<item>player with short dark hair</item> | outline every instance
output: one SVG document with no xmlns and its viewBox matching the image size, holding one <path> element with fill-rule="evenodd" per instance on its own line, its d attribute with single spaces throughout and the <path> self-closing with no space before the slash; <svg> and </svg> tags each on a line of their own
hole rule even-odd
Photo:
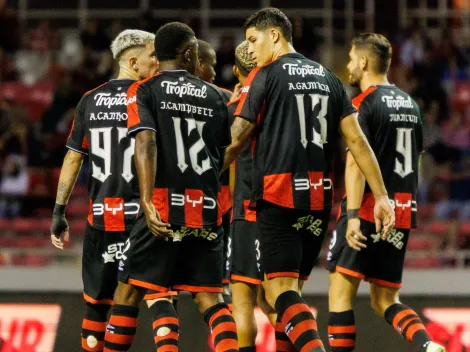
<svg viewBox="0 0 470 352">
<path fill-rule="evenodd" d="M 212 332 L 216 351 L 238 351 L 236 327 L 227 305 L 222 300 L 223 250 L 222 218 L 219 206 L 220 189 L 219 174 L 221 168 L 223 151 L 230 141 L 227 109 L 223 97 L 217 89 L 194 76 L 197 68 L 198 46 L 193 30 L 183 23 L 173 22 L 160 27 L 155 36 L 155 50 L 160 63 L 159 74 L 131 86 L 128 92 L 129 135 L 135 139 L 135 159 L 141 195 L 141 207 L 130 236 L 130 244 L 120 264 L 119 284 L 114 297 L 115 301 L 105 337 L 105 352 L 127 351 L 131 346 L 135 333 L 140 300 L 146 299 L 154 317 L 153 327 L 156 349 L 162 351 L 178 351 L 179 327 L 178 316 L 171 302 L 172 291 L 190 291 Z"/>
<path fill-rule="evenodd" d="M 423 135 L 421 114 L 418 106 L 409 95 L 390 83 L 386 78 L 392 55 L 391 45 L 384 36 L 373 33 L 364 33 L 353 39 L 348 67 L 351 85 L 360 87 L 362 93 L 353 100 L 353 104 L 359 111 L 358 121 L 378 160 L 396 214 L 396 229 L 390 232 L 386 240 L 381 240 L 375 228 L 373 212 L 374 200 L 371 190 L 351 153 L 347 152 L 345 179 L 347 196 L 343 199 L 337 224 L 331 243 L 327 267 L 330 271 L 329 303 L 330 307 L 329 328 L 329 339 L 332 352 L 346 352 L 355 350 L 356 329 L 353 306 L 357 290 L 362 280 L 369 281 L 371 288 L 371 305 L 375 312 L 389 323 L 405 338 L 421 347 L 421 351 L 446 351 L 443 347 L 433 342 L 416 312 L 399 302 L 399 297 L 407 242 L 412 228 L 416 227 L 418 172 L 419 156 L 423 149 Z"/>
<path fill-rule="evenodd" d="M 276 350 L 280 351 L 289 344 L 293 352 L 297 350 L 291 343 L 276 320 L 276 311 L 266 302 L 261 284 L 262 280 L 262 271 L 260 267 L 261 257 L 260 245 L 256 227 L 256 210 L 249 208 L 251 194 L 252 174 L 252 144 L 247 142 L 234 163 L 235 173 L 233 211 L 231 231 L 232 247 L 232 263 L 230 272 L 233 303 L 233 314 L 237 327 L 240 351 L 249 352 L 256 351 L 256 343 L 257 329 L 254 312 L 257 303 L 276 329 Z M 237 90 L 242 89 L 251 70 L 255 68 L 256 64 L 248 52 L 248 42 L 244 41 L 235 49 L 235 64 L 232 71 L 239 82 Z M 240 100 L 239 96 L 238 99 L 231 101 L 228 106 L 232 122 L 235 118 L 234 114 Z"/>
<path fill-rule="evenodd" d="M 229 282 L 229 273 L 231 264 L 230 249 L 230 227 L 232 203 L 230 188 L 230 171 L 226 170 L 220 177 L 221 187 L 220 205 L 222 216 L 222 225 L 224 233 L 224 274 L 223 276 L 224 292 L 223 296 L 225 301 L 231 309 L 231 300 Z M 198 65 L 197 76 L 205 82 L 213 84 L 215 77 L 216 55 L 215 51 L 209 43 L 198 38 L 198 58 L 199 56 Z M 226 89 L 213 85 L 222 95 L 226 104 L 228 104 L 232 96 L 232 92 Z"/>
<path fill-rule="evenodd" d="M 65 215 L 65 209 L 83 163 L 84 155 L 89 154 L 89 212 L 83 247 L 82 274 L 84 289 L 83 295 L 86 302 L 86 309 L 82 327 L 82 351 L 102 351 L 108 311 L 113 303 L 113 296 L 117 283 L 118 264 L 128 245 L 129 232 L 139 209 L 139 193 L 137 176 L 132 158 L 134 151 L 134 141 L 127 137 L 127 90 L 134 82 L 150 76 L 156 72 L 158 64 L 153 43 L 155 34 L 137 30 L 125 30 L 118 35 L 111 45 L 112 55 L 119 65 L 118 77 L 86 93 L 77 105 L 76 114 L 66 146 L 69 150 L 66 154 L 60 176 L 51 229 L 52 244 L 62 250 L 69 237 L 69 230 Z"/>
<path fill-rule="evenodd" d="M 376 201 L 375 211 L 377 226 L 383 225 L 386 233 L 394 224 L 394 213 L 389 202 L 378 164 L 357 122 L 356 113 L 340 80 L 321 65 L 306 58 L 295 51 L 291 43 L 291 23 L 279 9 L 266 8 L 254 13 L 246 22 L 246 38 L 249 43 L 249 52 L 258 65 L 249 75 L 236 111 L 236 118 L 232 126 L 232 143 L 226 152 L 225 168 L 229 165 L 240 152 L 248 138 L 253 134 L 255 141 L 253 145 L 253 180 L 251 201 L 256 202 L 257 222 L 266 297 L 269 304 L 275 309 L 287 335 L 299 351 L 325 351 L 318 334 L 315 320 L 308 306 L 298 292 L 309 275 L 319 253 L 327 230 L 332 201 L 332 160 L 336 151 L 334 147 L 340 131 L 372 188 Z"/>
</svg>

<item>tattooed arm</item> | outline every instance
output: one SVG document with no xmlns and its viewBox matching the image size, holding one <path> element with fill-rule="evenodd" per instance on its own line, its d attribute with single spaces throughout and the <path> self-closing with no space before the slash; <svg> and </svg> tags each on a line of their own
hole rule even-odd
<svg viewBox="0 0 470 352">
<path fill-rule="evenodd" d="M 69 149 L 64 159 L 64 160 L 60 175 L 56 198 L 56 204 L 65 205 L 67 204 L 77 179 L 83 162 L 84 156 L 82 153 L 79 153 Z"/>
<path fill-rule="evenodd" d="M 84 154 L 71 150 L 69 150 L 65 156 L 59 180 L 56 198 L 56 203 L 53 212 L 51 227 L 51 240 L 53 245 L 57 248 L 63 250 L 64 246 L 64 241 L 69 242 L 69 234 L 68 223 L 65 217 L 65 207 L 67 204 L 79 174 L 84 158 Z"/>
<path fill-rule="evenodd" d="M 245 144 L 253 133 L 255 129 L 256 125 L 253 123 L 240 117 L 236 117 L 231 127 L 231 136 L 232 142 L 226 150 L 225 154 L 224 165 L 222 171 L 225 171 L 236 158 L 242 150 Z"/>
</svg>

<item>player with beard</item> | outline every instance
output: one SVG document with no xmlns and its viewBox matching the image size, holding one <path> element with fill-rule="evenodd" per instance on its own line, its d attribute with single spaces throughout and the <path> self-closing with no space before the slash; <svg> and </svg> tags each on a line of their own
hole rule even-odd
<svg viewBox="0 0 470 352">
<path fill-rule="evenodd" d="M 223 150 L 230 142 L 228 114 L 224 99 L 218 90 L 194 76 L 197 68 L 198 46 L 193 30 L 183 23 L 173 22 L 161 27 L 156 33 L 155 48 L 160 67 L 157 75 L 132 85 L 128 91 L 128 121 L 129 135 L 135 139 L 135 159 L 141 195 L 141 208 L 130 235 L 130 245 L 120 263 L 119 284 L 114 297 L 114 305 L 105 336 L 105 352 L 126 351 L 130 348 L 135 336 L 140 300 L 147 299 L 153 315 L 154 339 L 157 351 L 178 351 L 179 327 L 178 316 L 171 302 L 172 290 L 191 292 L 212 333 L 216 351 L 238 351 L 237 336 L 235 322 L 222 298 L 223 246 L 222 220 L 218 205 L 220 194 L 219 174 L 223 160 Z"/>
<path fill-rule="evenodd" d="M 220 204 L 222 215 L 222 225 L 224 233 L 224 274 L 223 276 L 224 292 L 223 296 L 225 301 L 231 309 L 231 300 L 229 282 L 229 272 L 231 264 L 230 251 L 230 226 L 232 202 L 230 191 L 230 171 L 228 170 L 221 175 L 221 191 Z M 216 58 L 216 53 L 212 46 L 204 40 L 198 39 L 198 65 L 197 76 L 206 82 L 213 84 L 216 75 L 215 72 L 215 67 L 217 63 Z M 213 86 L 220 91 L 226 103 L 230 101 L 233 92 L 215 85 Z"/>
<path fill-rule="evenodd" d="M 327 230 L 332 201 L 332 160 L 337 151 L 333 150 L 340 131 L 370 185 L 376 200 L 375 210 L 376 224 L 379 229 L 383 223 L 386 234 L 394 224 L 395 216 L 390 204 L 377 161 L 358 124 L 355 109 L 352 105 L 340 80 L 321 65 L 306 58 L 295 51 L 292 45 L 292 25 L 283 12 L 273 8 L 266 8 L 250 16 L 245 24 L 246 38 L 249 43 L 249 52 L 257 64 L 246 80 L 236 112 L 236 117 L 232 127 L 232 143 L 227 149 L 224 167 L 228 167 L 243 148 L 249 137 L 253 135 L 253 179 L 251 201 L 256 202 L 257 226 L 260 243 L 261 263 L 264 274 L 263 284 L 268 302 L 276 311 L 286 334 L 299 351 L 325 351 L 317 331 L 317 324 L 308 306 L 298 292 L 310 273 L 321 248 Z"/>
<path fill-rule="evenodd" d="M 60 249 L 64 249 L 64 241 L 69 242 L 69 230 L 65 214 L 65 209 L 81 168 L 85 154 L 89 154 L 89 201 L 90 207 L 84 241 L 82 265 L 82 274 L 84 290 L 83 295 L 86 302 L 86 308 L 82 326 L 82 351 L 102 351 L 108 311 L 113 303 L 113 296 L 117 283 L 118 263 L 128 243 L 129 232 L 139 209 L 139 193 L 137 175 L 132 158 L 134 151 L 134 141 L 127 137 L 127 90 L 136 81 L 146 78 L 156 73 L 158 64 L 154 49 L 154 34 L 138 30 L 127 30 L 120 33 L 111 44 L 112 55 L 119 65 L 118 77 L 85 94 L 77 105 L 76 114 L 66 146 L 69 150 L 66 154 L 60 176 L 51 227 L 51 238 L 53 245 Z"/>
<path fill-rule="evenodd" d="M 330 271 L 329 303 L 330 307 L 329 328 L 329 339 L 332 352 L 346 352 L 355 350 L 356 328 L 353 307 L 358 288 L 362 280 L 370 282 L 371 305 L 375 312 L 389 323 L 405 338 L 420 347 L 423 352 L 441 352 L 446 350 L 432 341 L 417 313 L 399 301 L 399 297 L 407 242 L 412 228 L 416 228 L 416 197 L 418 182 L 419 156 L 423 149 L 423 135 L 421 115 L 419 108 L 409 95 L 388 82 L 387 75 L 392 55 L 392 49 L 388 40 L 380 34 L 364 33 L 353 39 L 348 67 L 351 85 L 360 87 L 362 93 L 352 101 L 359 112 L 358 121 L 377 157 L 388 193 L 394 205 L 397 228 L 390 232 L 386 240 L 381 241 L 375 229 L 373 212 L 374 200 L 371 190 L 351 153 L 347 153 L 345 178 L 346 196 L 342 201 L 340 214 L 331 244 L 327 267 Z"/>
</svg>

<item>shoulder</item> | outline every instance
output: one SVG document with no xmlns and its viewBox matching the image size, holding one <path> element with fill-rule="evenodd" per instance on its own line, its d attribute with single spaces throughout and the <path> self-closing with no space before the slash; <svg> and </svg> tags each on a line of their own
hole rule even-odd
<svg viewBox="0 0 470 352">
<path fill-rule="evenodd" d="M 378 91 L 377 90 L 377 86 L 371 86 L 363 92 L 354 98 L 352 101 L 353 106 L 358 110 L 360 110 L 361 106 L 364 106 L 371 97 L 374 96 L 374 92 Z"/>
<path fill-rule="evenodd" d="M 228 102 L 230 99 L 233 93 L 233 92 L 227 89 L 223 88 L 211 83 L 208 83 L 206 82 L 208 85 L 213 87 L 220 92 L 220 93 L 223 97 L 226 102 Z"/>
</svg>

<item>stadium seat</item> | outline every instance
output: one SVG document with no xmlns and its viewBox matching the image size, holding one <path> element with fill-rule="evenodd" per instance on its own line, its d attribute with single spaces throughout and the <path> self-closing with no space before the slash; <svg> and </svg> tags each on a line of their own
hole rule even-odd
<svg viewBox="0 0 470 352">
<path fill-rule="evenodd" d="M 421 251 L 435 248 L 436 241 L 432 238 L 429 238 L 429 236 L 416 236 L 412 235 L 409 239 L 407 246 L 407 250 L 413 251 L 416 250 L 421 250 Z"/>
<path fill-rule="evenodd" d="M 441 265 L 440 260 L 437 258 L 409 258 L 405 259 L 405 267 L 408 268 L 422 269 L 433 268 L 439 268 Z"/>
<path fill-rule="evenodd" d="M 461 236 L 470 237 L 470 222 L 466 222 L 461 224 L 459 229 L 459 233 Z"/>
<path fill-rule="evenodd" d="M 12 231 L 16 232 L 17 233 L 23 233 L 34 232 L 37 230 L 37 226 L 34 218 L 16 218 L 12 220 L 11 227 Z"/>
<path fill-rule="evenodd" d="M 420 220 L 433 218 L 435 210 L 435 206 L 434 204 L 424 203 L 418 205 L 418 216 Z"/>
<path fill-rule="evenodd" d="M 11 224 L 10 220 L 6 219 L 0 219 L 0 231 L 4 232 L 5 231 L 9 230 L 11 226 Z"/>
<path fill-rule="evenodd" d="M 16 246 L 20 248 L 41 248 L 49 245 L 50 241 L 50 239 L 46 237 L 28 236 L 22 236 L 17 238 L 16 242 Z"/>
<path fill-rule="evenodd" d="M 16 237 L 2 236 L 0 236 L 0 248 L 12 248 L 16 247 L 17 239 Z"/>
<path fill-rule="evenodd" d="M 86 220 L 87 219 L 84 218 L 80 219 L 74 219 L 69 221 L 69 227 L 72 238 L 76 236 L 84 236 L 85 232 L 86 224 Z"/>
<path fill-rule="evenodd" d="M 428 229 L 430 233 L 440 236 L 446 236 L 449 232 L 449 230 L 450 226 L 448 221 L 440 220 L 436 220 L 431 223 Z"/>
<path fill-rule="evenodd" d="M 71 218 L 79 218 L 83 219 L 87 216 L 89 208 L 89 203 L 87 202 L 79 201 L 75 201 L 70 203 L 67 207 L 67 216 Z"/>
<path fill-rule="evenodd" d="M 30 255 L 20 254 L 18 255 L 13 255 L 11 261 L 12 265 L 21 266 L 31 266 L 40 267 L 48 265 L 52 260 L 52 258 L 48 256 L 38 255 Z"/>
</svg>

